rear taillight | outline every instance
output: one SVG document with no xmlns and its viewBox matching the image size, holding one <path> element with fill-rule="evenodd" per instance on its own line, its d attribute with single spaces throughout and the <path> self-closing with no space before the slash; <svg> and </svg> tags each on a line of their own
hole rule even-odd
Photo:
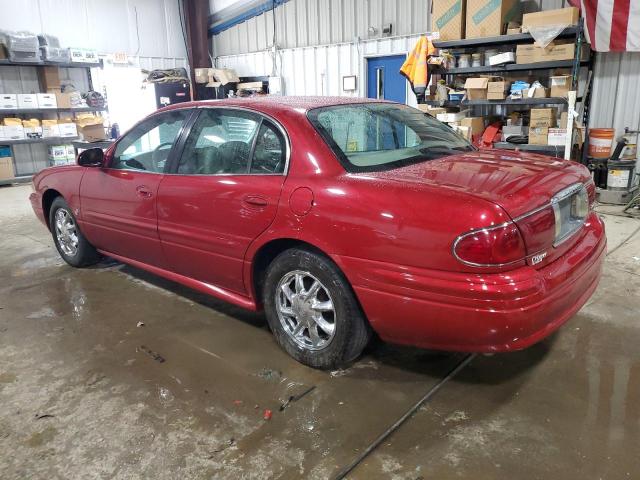
<svg viewBox="0 0 640 480">
<path fill-rule="evenodd" d="M 458 260 L 466 265 L 482 267 L 492 267 L 509 265 L 524 261 L 526 253 L 523 239 L 517 226 L 512 221 L 501 225 L 475 230 L 459 236 L 453 243 L 453 253 Z"/>
</svg>

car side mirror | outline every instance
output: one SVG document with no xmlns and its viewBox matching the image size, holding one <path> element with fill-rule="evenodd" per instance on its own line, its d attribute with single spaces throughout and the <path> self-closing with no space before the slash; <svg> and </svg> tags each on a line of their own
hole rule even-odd
<svg viewBox="0 0 640 480">
<path fill-rule="evenodd" d="M 103 165 L 104 157 L 104 151 L 100 148 L 91 148 L 86 150 L 79 154 L 77 161 L 78 165 L 88 167 L 100 167 Z"/>
</svg>

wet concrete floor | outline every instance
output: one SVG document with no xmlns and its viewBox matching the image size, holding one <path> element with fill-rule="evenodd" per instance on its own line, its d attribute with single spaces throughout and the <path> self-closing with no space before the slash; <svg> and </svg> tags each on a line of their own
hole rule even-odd
<svg viewBox="0 0 640 480">
<path fill-rule="evenodd" d="M 79 270 L 66 266 L 58 256 L 48 232 L 34 217 L 27 202 L 29 186 L 0 188 L 0 479 L 180 478 L 211 479 L 331 478 L 461 361 L 462 356 L 374 343 L 357 363 L 345 371 L 319 372 L 295 363 L 275 345 L 262 316 L 247 313 L 146 273 L 108 260 L 93 268 Z M 640 478 L 640 221 L 606 214 L 610 250 L 603 278 L 595 297 L 557 334 L 526 351 L 489 357 L 478 356 L 353 471 L 348 478 L 429 479 Z M 302 397 L 285 405 L 289 397 Z"/>
</svg>

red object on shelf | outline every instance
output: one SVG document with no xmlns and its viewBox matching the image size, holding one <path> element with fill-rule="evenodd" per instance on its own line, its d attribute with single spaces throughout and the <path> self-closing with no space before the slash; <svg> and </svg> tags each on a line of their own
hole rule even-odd
<svg viewBox="0 0 640 480">
<path fill-rule="evenodd" d="M 500 140 L 502 122 L 495 122 L 487 127 L 481 137 L 479 141 L 477 146 L 481 148 L 493 148 L 493 143 L 494 143 Z"/>
</svg>

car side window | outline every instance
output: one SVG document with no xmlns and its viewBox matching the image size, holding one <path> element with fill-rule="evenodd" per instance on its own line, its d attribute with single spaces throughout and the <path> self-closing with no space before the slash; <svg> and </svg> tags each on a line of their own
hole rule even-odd
<svg viewBox="0 0 640 480">
<path fill-rule="evenodd" d="M 163 173 L 171 149 L 184 123 L 190 114 L 192 110 L 177 110 L 155 116 L 137 125 L 118 142 L 110 165 L 112 169 L 143 171 L 158 173 Z"/>
<path fill-rule="evenodd" d="M 184 149 L 177 168 L 177 174 L 198 175 L 238 174 L 248 172 L 250 157 L 255 137 L 260 125 L 260 116 L 249 112 L 217 109 L 203 109 L 190 134 L 185 143 Z"/>
<path fill-rule="evenodd" d="M 263 120 L 258 133 L 250 169 L 250 173 L 257 174 L 278 174 L 284 172 L 286 160 L 286 153 L 285 140 L 283 136 L 270 122 Z"/>
</svg>

